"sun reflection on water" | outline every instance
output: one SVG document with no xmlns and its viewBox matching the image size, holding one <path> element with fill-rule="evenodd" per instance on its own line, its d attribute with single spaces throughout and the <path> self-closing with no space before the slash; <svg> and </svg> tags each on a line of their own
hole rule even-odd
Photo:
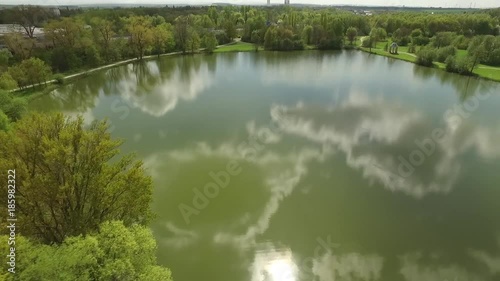
<svg viewBox="0 0 500 281">
<path fill-rule="evenodd" d="M 251 267 L 252 277 L 251 281 L 297 281 L 298 268 L 293 259 L 292 251 L 288 249 L 270 249 L 256 252 L 254 261 Z"/>
</svg>

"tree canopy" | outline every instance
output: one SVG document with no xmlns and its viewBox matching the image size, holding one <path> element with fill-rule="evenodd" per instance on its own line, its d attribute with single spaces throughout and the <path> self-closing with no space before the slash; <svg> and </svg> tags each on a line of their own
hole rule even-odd
<svg viewBox="0 0 500 281">
<path fill-rule="evenodd" d="M 152 182 L 150 177 L 145 174 L 142 162 L 134 160 L 133 155 L 119 156 L 121 141 L 112 139 L 108 131 L 108 125 L 105 121 L 94 122 L 87 127 L 82 117 L 71 118 L 58 114 L 45 115 L 34 113 L 21 118 L 9 132 L 0 132 L 0 169 L 15 169 L 17 182 L 16 201 L 19 219 L 23 221 L 23 234 L 47 243 L 60 243 L 68 236 L 84 235 L 98 229 L 99 225 L 106 221 L 121 220 L 127 226 L 138 224 L 146 225 L 152 216 L 149 206 L 152 199 Z M 2 189 L 5 193 L 7 187 L 3 185 Z M 1 214 L 4 221 L 6 214 Z"/>
<path fill-rule="evenodd" d="M 126 281 L 172 281 L 170 269 L 156 265 L 156 242 L 149 228 L 135 224 L 127 228 L 122 221 L 109 221 L 101 224 L 97 231 L 84 235 L 66 237 L 61 244 L 49 245 L 43 244 L 23 236 L 16 236 L 17 253 L 21 253 L 16 260 L 16 274 L 7 273 L 7 264 L 3 262 L 0 280 L 29 280 L 88 281 L 88 280 L 101 281 L 115 280 Z M 4 253 L 8 252 L 8 236 L 0 236 L 0 250 Z"/>
</svg>

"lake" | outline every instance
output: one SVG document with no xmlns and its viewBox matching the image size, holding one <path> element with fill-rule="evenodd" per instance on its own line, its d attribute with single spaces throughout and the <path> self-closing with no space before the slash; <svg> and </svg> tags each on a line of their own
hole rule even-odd
<svg viewBox="0 0 500 281">
<path fill-rule="evenodd" d="M 113 137 L 126 140 L 121 151 L 136 153 L 144 162 L 155 183 L 153 209 L 158 215 L 151 227 L 158 242 L 159 264 L 171 267 L 175 281 L 214 280 L 286 281 L 313 280 L 453 281 L 500 280 L 500 84 L 457 75 L 356 51 L 332 52 L 305 51 L 286 53 L 265 52 L 165 57 L 157 60 L 125 65 L 94 73 L 34 101 L 30 108 L 42 111 L 61 111 L 69 115 L 82 114 L 87 122 L 109 118 Z"/>
</svg>

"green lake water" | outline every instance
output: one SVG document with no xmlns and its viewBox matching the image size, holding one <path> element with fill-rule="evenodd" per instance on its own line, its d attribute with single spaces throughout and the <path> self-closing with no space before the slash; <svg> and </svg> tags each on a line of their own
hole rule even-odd
<svg viewBox="0 0 500 281">
<path fill-rule="evenodd" d="M 385 281 L 500 281 L 500 84 L 452 74 L 361 52 L 325 52 L 307 51 L 286 53 L 261 52 L 169 57 L 117 67 L 92 74 L 34 101 L 30 107 L 42 111 L 61 111 L 69 115 L 82 114 L 88 122 L 109 118 L 113 137 L 125 139 L 122 152 L 135 152 L 144 162 L 155 183 L 153 209 L 158 215 L 151 227 L 158 243 L 158 262 L 172 269 L 174 281 L 216 280 L 283 281 L 313 280 L 328 281 L 380 280 Z"/>
</svg>

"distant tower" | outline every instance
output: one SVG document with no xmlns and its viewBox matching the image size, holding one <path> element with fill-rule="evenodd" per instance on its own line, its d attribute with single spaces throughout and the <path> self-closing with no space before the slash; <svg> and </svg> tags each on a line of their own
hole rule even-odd
<svg viewBox="0 0 500 281">
<path fill-rule="evenodd" d="M 270 5 L 270 0 L 267 0 L 267 5 Z"/>
<path fill-rule="evenodd" d="M 285 5 L 289 5 L 290 4 L 290 0 L 284 0 L 284 3 Z"/>
</svg>

